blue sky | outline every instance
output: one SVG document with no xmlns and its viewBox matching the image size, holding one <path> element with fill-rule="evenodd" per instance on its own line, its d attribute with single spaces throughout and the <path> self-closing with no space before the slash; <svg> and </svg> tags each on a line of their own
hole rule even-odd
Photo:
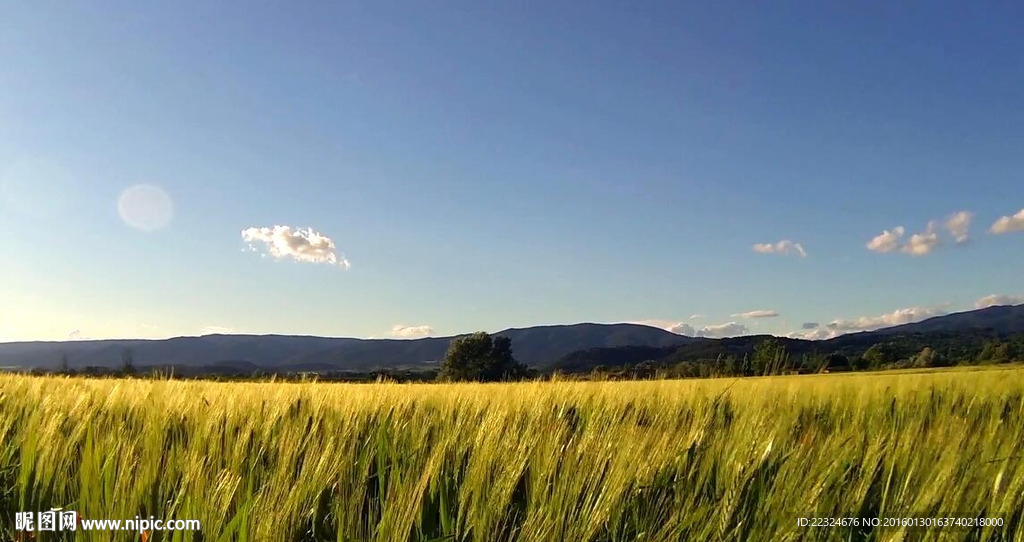
<svg viewBox="0 0 1024 542">
<path fill-rule="evenodd" d="M 369 337 L 439 335 L 551 323 L 638 321 L 708 336 L 747 332 L 824 336 L 999 302 L 1024 302 L 1024 110 L 1019 103 L 1024 81 L 1024 8 L 1014 4 L 939 3 L 813 6 L 805 2 L 754 7 L 740 3 L 426 3 L 5 3 L 0 16 L 0 340 L 175 336 L 220 331 Z"/>
</svg>

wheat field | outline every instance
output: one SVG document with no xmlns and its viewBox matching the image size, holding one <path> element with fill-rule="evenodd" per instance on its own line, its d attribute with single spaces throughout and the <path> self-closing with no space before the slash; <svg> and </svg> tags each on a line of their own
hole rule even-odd
<svg viewBox="0 0 1024 542">
<path fill-rule="evenodd" d="M 1024 439 L 1024 369 L 1003 369 L 914 373 L 845 374 L 737 379 L 627 382 L 540 382 L 505 384 L 416 384 L 236 383 L 0 376 L 0 540 L 14 540 L 14 512 L 64 507 L 89 518 L 149 517 L 202 520 L 202 533 L 152 532 L 148 540 L 259 541 L 451 541 L 900 540 L 1010 540 L 1024 537 L 1024 477 L 1019 446 Z M 941 517 L 982 516 L 1003 518 L 1002 529 L 797 527 L 798 517 Z M 140 540 L 140 534 L 76 532 L 78 541 Z"/>
</svg>

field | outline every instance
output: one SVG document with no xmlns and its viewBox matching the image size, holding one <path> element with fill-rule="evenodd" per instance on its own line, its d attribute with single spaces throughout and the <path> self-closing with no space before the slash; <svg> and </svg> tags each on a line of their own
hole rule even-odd
<svg viewBox="0 0 1024 542">
<path fill-rule="evenodd" d="M 159 517 L 202 520 L 202 535 L 153 533 L 148 540 L 326 541 L 331 540 L 423 541 L 830 540 L 1008 540 L 1024 538 L 1024 472 L 1019 445 L 1024 441 L 1024 370 L 1017 367 L 987 370 L 827 375 L 686 381 L 484 384 L 400 384 L 228 383 L 0 376 L 0 540 L 12 540 L 14 512 L 64 507 L 89 518 Z M 981 516 L 1003 518 L 1003 529 L 797 527 L 800 517 L 946 517 Z M 78 533 L 77 540 L 140 540 L 139 534 Z"/>
</svg>

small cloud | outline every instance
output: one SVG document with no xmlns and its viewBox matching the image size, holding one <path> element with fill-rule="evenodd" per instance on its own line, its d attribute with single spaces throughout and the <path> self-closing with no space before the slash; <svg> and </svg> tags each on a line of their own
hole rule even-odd
<svg viewBox="0 0 1024 542">
<path fill-rule="evenodd" d="M 960 211 L 947 218 L 944 225 L 946 230 L 952 235 L 956 243 L 966 243 L 969 239 L 969 229 L 973 214 L 967 211 Z"/>
<path fill-rule="evenodd" d="M 216 326 L 208 326 L 200 329 L 200 335 L 230 334 L 234 332 L 234 329 L 226 327 Z"/>
<path fill-rule="evenodd" d="M 812 330 L 820 328 L 820 324 L 816 322 L 806 322 L 808 323 L 803 323 L 801 327 L 805 330 Z"/>
<path fill-rule="evenodd" d="M 934 220 L 928 223 L 926 231 L 922 233 L 912 235 L 901 249 L 902 252 L 915 256 L 922 256 L 930 253 L 941 243 L 936 232 L 937 224 Z"/>
<path fill-rule="evenodd" d="M 891 230 L 885 230 L 866 244 L 867 248 L 872 251 L 884 253 L 892 252 L 900 249 L 900 241 L 905 233 L 905 228 L 902 226 L 898 226 Z"/>
<path fill-rule="evenodd" d="M 680 335 L 693 336 L 697 333 L 692 326 L 684 322 L 680 322 L 675 320 L 655 319 L 648 319 L 636 321 L 628 321 L 624 323 L 643 325 L 653 327 L 665 330 Z"/>
<path fill-rule="evenodd" d="M 730 315 L 733 317 L 746 318 L 770 318 L 779 317 L 779 312 L 772 310 L 755 310 L 747 312 Z"/>
<path fill-rule="evenodd" d="M 1006 306 L 1024 304 L 1024 295 L 993 294 L 981 298 L 975 302 L 975 308 L 980 309 L 995 306 Z"/>
<path fill-rule="evenodd" d="M 673 333 L 692 337 L 696 335 L 696 330 L 690 325 L 686 323 L 680 322 L 667 327 L 666 330 Z"/>
<path fill-rule="evenodd" d="M 689 318 L 690 320 L 706 318 L 706 315 L 700 314 L 692 314 L 694 315 L 690 315 Z"/>
<path fill-rule="evenodd" d="M 916 322 L 933 317 L 948 314 L 946 310 L 933 307 L 909 307 L 878 316 L 862 317 L 852 320 L 846 320 L 840 319 L 834 320 L 827 325 L 827 329 L 841 333 L 863 331 L 872 331 L 881 328 Z"/>
<path fill-rule="evenodd" d="M 795 339 L 814 340 L 827 340 L 835 337 L 840 334 L 834 330 L 820 329 L 811 330 L 802 332 L 792 332 L 787 334 L 786 337 Z"/>
<path fill-rule="evenodd" d="M 78 340 L 81 338 L 82 334 L 80 330 L 76 329 L 71 331 L 68 335 L 68 339 L 71 340 Z"/>
<path fill-rule="evenodd" d="M 875 252 L 886 253 L 899 251 L 914 256 L 922 256 L 930 253 L 942 243 L 936 231 L 939 224 L 935 221 L 930 221 L 925 231 L 921 233 L 911 235 L 905 244 L 901 242 L 907 230 L 902 226 L 898 226 L 890 230 L 885 230 L 880 234 L 871 239 L 866 245 L 868 249 Z"/>
<path fill-rule="evenodd" d="M 995 221 L 988 231 L 993 234 L 1004 234 L 1014 232 L 1024 231 L 1024 207 L 1018 212 L 1011 216 L 1004 216 Z"/>
<path fill-rule="evenodd" d="M 766 243 L 754 244 L 752 248 L 756 252 L 766 254 L 797 255 L 801 257 L 807 257 L 807 253 L 801 244 L 785 239 L 774 244 Z"/>
<path fill-rule="evenodd" d="M 749 330 L 745 325 L 734 322 L 730 322 L 722 324 L 706 326 L 697 331 L 696 335 L 701 337 L 712 338 L 720 338 L 746 334 Z"/>
<path fill-rule="evenodd" d="M 409 326 L 402 324 L 398 324 L 392 327 L 390 334 L 392 337 L 405 338 L 421 338 L 430 336 L 435 332 L 434 328 L 428 325 L 423 325 Z"/>
<path fill-rule="evenodd" d="M 722 324 L 705 326 L 699 329 L 685 322 L 678 322 L 666 320 L 652 319 L 650 320 L 632 321 L 627 323 L 646 325 L 659 328 L 680 335 L 692 337 L 719 338 L 740 335 L 748 333 L 749 329 L 745 325 L 734 322 Z"/>
<path fill-rule="evenodd" d="M 337 253 L 335 245 L 332 239 L 309 228 L 305 229 L 276 225 L 272 227 L 250 228 L 242 230 L 241 234 L 244 241 L 248 243 L 251 250 L 259 252 L 258 246 L 262 246 L 263 254 L 279 260 L 290 259 L 300 262 L 334 265 L 347 269 L 351 267 L 349 261 Z"/>
</svg>

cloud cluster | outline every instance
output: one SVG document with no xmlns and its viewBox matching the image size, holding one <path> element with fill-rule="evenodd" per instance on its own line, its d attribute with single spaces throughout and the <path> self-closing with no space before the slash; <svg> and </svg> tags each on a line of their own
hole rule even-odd
<svg viewBox="0 0 1024 542">
<path fill-rule="evenodd" d="M 897 251 L 914 256 L 923 256 L 929 254 L 943 243 L 939 235 L 940 222 L 934 220 L 930 220 L 924 232 L 912 234 L 904 243 L 903 238 L 907 230 L 902 226 L 898 226 L 890 230 L 885 230 L 880 234 L 871 239 L 866 245 L 869 250 L 877 252 L 886 253 Z M 967 211 L 959 211 L 947 217 L 941 225 L 950 235 L 955 243 L 960 244 L 967 242 L 970 236 L 969 231 L 973 214 Z"/>
<path fill-rule="evenodd" d="M 868 317 L 862 317 L 852 320 L 837 319 L 827 324 L 826 329 L 840 333 L 863 331 L 870 331 L 886 327 L 916 322 L 933 317 L 948 314 L 946 310 L 935 307 L 911 307 L 897 310 L 883 315 Z"/>
<path fill-rule="evenodd" d="M 747 312 L 734 314 L 730 315 L 733 317 L 746 318 L 771 318 L 778 317 L 779 313 L 774 310 L 754 310 Z"/>
<path fill-rule="evenodd" d="M 435 330 L 432 326 L 426 325 L 419 325 L 411 326 L 402 324 L 393 325 L 390 335 L 393 337 L 402 338 L 421 338 L 433 335 Z"/>
<path fill-rule="evenodd" d="M 904 243 L 903 240 L 906 230 L 902 225 L 889 230 L 884 230 L 865 244 L 870 251 L 885 253 L 898 251 L 915 256 L 928 255 L 943 243 L 938 232 L 940 224 L 937 220 L 931 220 L 924 232 L 911 235 Z M 950 215 L 941 223 L 941 227 L 947 232 L 956 244 L 962 244 L 970 241 L 970 229 L 974 214 L 968 211 L 959 211 Z M 989 233 L 997 235 L 1024 231 L 1024 208 L 1015 214 L 1000 217 L 989 228 Z M 755 251 L 760 247 L 770 247 L 770 245 L 755 245 Z"/>
<path fill-rule="evenodd" d="M 925 231 L 911 235 L 904 244 L 902 239 L 907 230 L 902 226 L 898 226 L 890 230 L 885 230 L 880 234 L 871 239 L 866 245 L 869 250 L 884 253 L 899 251 L 914 256 L 921 256 L 929 254 L 940 245 L 941 241 L 937 232 L 938 226 L 937 221 L 930 221 Z M 965 233 L 961 235 L 966 240 Z"/>
<path fill-rule="evenodd" d="M 1024 295 L 993 294 L 981 298 L 975 302 L 974 308 L 979 309 L 995 306 L 1002 306 L 1024 304 Z"/>
<path fill-rule="evenodd" d="M 697 328 L 686 322 L 678 321 L 653 319 L 649 320 L 635 321 L 629 323 L 653 326 L 680 335 L 695 337 L 718 338 L 747 334 L 749 330 L 745 325 L 734 322 L 714 325 L 709 325 Z"/>
<path fill-rule="evenodd" d="M 676 334 L 694 337 L 719 338 L 746 334 L 750 331 L 745 325 L 734 322 L 721 324 L 704 326 L 700 328 L 696 328 L 685 322 L 680 322 L 657 326 Z"/>
<path fill-rule="evenodd" d="M 347 269 L 351 267 L 349 261 L 337 253 L 335 245 L 332 239 L 309 228 L 305 229 L 276 225 L 272 227 L 253 227 L 242 230 L 242 240 L 249 244 L 249 248 L 254 251 L 262 251 L 264 255 L 268 255 L 278 260 L 291 259 L 299 262 L 334 265 Z"/>
<path fill-rule="evenodd" d="M 670 325 L 665 328 L 668 331 L 676 334 L 688 336 L 696 336 L 697 333 L 694 327 L 686 323 L 682 322 Z"/>
<path fill-rule="evenodd" d="M 823 328 L 808 330 L 805 327 L 805 331 L 799 332 L 791 332 L 786 335 L 787 338 L 810 340 L 825 340 L 833 338 L 839 335 L 840 333 L 836 331 Z"/>
<path fill-rule="evenodd" d="M 846 333 L 866 331 L 872 331 L 887 327 L 916 322 L 933 317 L 947 314 L 946 310 L 935 307 L 910 307 L 896 310 L 892 312 L 876 316 L 865 316 L 854 319 L 836 319 L 824 325 L 814 322 L 803 323 L 800 331 L 790 332 L 785 336 L 792 338 L 811 340 L 827 340 Z"/>
<path fill-rule="evenodd" d="M 722 324 L 705 326 L 697 331 L 696 335 L 701 337 L 716 338 L 730 337 L 734 336 L 747 334 L 749 330 L 745 325 L 734 322 L 730 322 Z"/>
<path fill-rule="evenodd" d="M 804 248 L 800 243 L 796 243 L 787 239 L 783 239 L 774 244 L 768 243 L 764 243 L 754 244 L 752 248 L 756 252 L 766 254 L 797 255 L 800 257 L 808 257 Z"/>
<path fill-rule="evenodd" d="M 989 232 L 993 234 L 1003 234 L 1024 231 L 1024 207 L 1018 212 L 1011 216 L 1003 216 L 996 220 L 990 227 Z"/>
</svg>

